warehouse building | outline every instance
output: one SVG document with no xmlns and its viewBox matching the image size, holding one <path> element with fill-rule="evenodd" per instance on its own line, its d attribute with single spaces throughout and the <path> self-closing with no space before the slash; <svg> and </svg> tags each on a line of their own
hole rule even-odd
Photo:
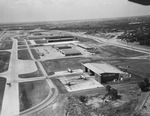
<svg viewBox="0 0 150 116">
<path fill-rule="evenodd" d="M 63 45 L 62 43 L 61 45 L 57 45 L 53 46 L 58 50 L 63 49 L 71 49 L 72 47 L 68 45 L 63 44 L 65 45 Z"/>
<path fill-rule="evenodd" d="M 59 38 L 55 39 L 46 39 L 48 43 L 49 41 L 51 43 L 52 42 L 56 42 L 69 41 L 73 41 L 75 39 L 73 38 Z"/>
<path fill-rule="evenodd" d="M 82 48 L 87 50 L 91 50 L 92 48 L 86 45 L 82 44 L 77 43 L 79 44 L 76 45 Z"/>
<path fill-rule="evenodd" d="M 77 51 L 79 50 L 74 49 L 70 48 L 72 49 L 63 49 L 59 51 L 66 56 L 73 56 L 78 55 L 82 55 L 81 52 Z"/>
<path fill-rule="evenodd" d="M 117 80 L 126 76 L 126 73 L 121 71 L 115 67 L 114 67 L 111 65 L 104 63 L 84 63 L 86 64 L 82 64 L 84 72 L 90 73 L 89 74 L 90 76 L 94 76 L 96 78 L 94 79 L 101 83 L 107 83 L 108 81 L 112 81 L 116 79 Z"/>
</svg>

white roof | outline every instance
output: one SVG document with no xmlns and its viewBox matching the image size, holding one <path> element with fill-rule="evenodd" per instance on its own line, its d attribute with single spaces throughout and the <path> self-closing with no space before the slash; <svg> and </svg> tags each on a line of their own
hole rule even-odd
<svg viewBox="0 0 150 116">
<path fill-rule="evenodd" d="M 98 74 L 107 73 L 122 73 L 120 74 L 125 73 L 121 71 L 115 67 L 111 65 L 104 63 L 87 63 L 83 64 L 83 65 L 94 72 Z"/>
</svg>

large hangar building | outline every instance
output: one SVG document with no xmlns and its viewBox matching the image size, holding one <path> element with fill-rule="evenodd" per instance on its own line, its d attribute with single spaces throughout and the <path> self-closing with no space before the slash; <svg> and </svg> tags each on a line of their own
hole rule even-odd
<svg viewBox="0 0 150 116">
<path fill-rule="evenodd" d="M 118 79 L 117 80 L 124 77 L 126 75 L 128 75 L 126 73 L 121 71 L 115 67 L 109 64 L 105 63 L 87 63 L 83 64 L 82 62 L 83 69 L 85 73 L 86 71 L 89 75 L 94 76 L 95 76 L 95 78 L 98 82 L 103 83 L 105 83 L 109 81 L 113 81 L 114 79 Z"/>
</svg>

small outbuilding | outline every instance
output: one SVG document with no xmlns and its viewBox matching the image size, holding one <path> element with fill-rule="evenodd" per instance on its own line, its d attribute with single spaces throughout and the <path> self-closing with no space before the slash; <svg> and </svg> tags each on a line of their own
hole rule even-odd
<svg viewBox="0 0 150 116">
<path fill-rule="evenodd" d="M 101 83 L 105 83 L 109 81 L 117 80 L 125 76 L 126 73 L 121 71 L 117 68 L 109 64 L 105 63 L 87 63 L 83 64 L 82 62 L 83 69 L 85 73 L 86 72 L 90 74 L 88 75 L 94 76 L 97 81 Z"/>
</svg>

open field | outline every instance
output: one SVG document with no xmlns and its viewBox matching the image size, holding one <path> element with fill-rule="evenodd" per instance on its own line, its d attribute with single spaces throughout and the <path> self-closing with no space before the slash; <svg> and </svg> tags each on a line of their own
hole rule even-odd
<svg viewBox="0 0 150 116">
<path fill-rule="evenodd" d="M 13 41 L 4 41 L 0 42 L 0 50 L 5 50 L 12 49 Z"/>
<path fill-rule="evenodd" d="M 52 104 L 49 106 L 45 108 L 40 111 L 39 111 L 35 114 L 27 115 L 30 116 L 63 116 L 61 115 L 65 114 L 65 108 L 67 103 L 66 96 L 65 95 L 61 95 L 59 96 L 58 97 L 58 98 L 54 104 Z"/>
<path fill-rule="evenodd" d="M 35 61 L 31 60 L 18 60 L 18 62 L 16 64 L 16 70 L 17 74 L 25 74 L 33 72 L 36 72 L 38 69 Z"/>
<path fill-rule="evenodd" d="M 22 50 L 18 50 L 18 59 L 23 60 L 32 60 L 32 59 L 29 53 L 28 49 L 24 49 Z"/>
<path fill-rule="evenodd" d="M 136 86 L 132 86 L 134 87 L 121 88 L 118 90 L 118 94 L 122 97 L 120 99 L 116 100 L 108 100 L 106 103 L 102 98 L 106 93 L 105 89 L 103 92 L 92 94 L 86 94 L 82 95 L 87 97 L 87 101 L 85 102 L 81 102 L 80 99 L 80 95 L 76 95 L 68 97 L 68 103 L 66 106 L 66 112 L 65 116 L 97 116 L 101 115 L 108 116 L 131 116 L 131 114 L 136 114 L 135 110 L 134 110 L 138 102 L 140 95 L 139 91 L 137 91 L 137 87 Z"/>
<path fill-rule="evenodd" d="M 69 69 L 67 68 L 76 69 L 80 69 L 81 67 L 81 62 L 87 62 L 91 60 L 89 58 L 77 57 L 75 58 L 71 58 L 61 59 L 57 59 L 51 60 L 41 61 L 42 64 L 47 73 L 51 72 L 62 71 Z"/>
<path fill-rule="evenodd" d="M 76 40 L 80 41 L 81 43 L 90 44 L 97 44 L 95 45 L 100 44 L 98 42 L 92 39 L 80 37 L 76 37 Z"/>
<path fill-rule="evenodd" d="M 9 37 L 3 37 L 1 41 L 11 41 L 13 40 Z"/>
<path fill-rule="evenodd" d="M 48 95 L 50 91 L 50 89 L 46 81 L 36 81 L 32 82 L 29 82 L 19 83 L 19 93 L 20 107 L 20 111 L 23 111 L 28 109 L 38 104 L 45 99 Z"/>
<path fill-rule="evenodd" d="M 99 55 L 101 57 L 113 57 L 111 58 L 117 57 L 115 58 L 122 57 L 135 57 L 139 56 L 148 55 L 146 54 L 132 50 L 130 50 L 114 46 L 107 45 L 103 46 L 99 45 L 100 46 L 96 46 L 96 48 L 91 50 L 88 50 L 89 52 L 94 53 L 97 55 Z"/>
<path fill-rule="evenodd" d="M 0 77 L 0 113 L 1 111 L 2 105 L 4 93 L 6 81 L 6 78 Z"/>
<path fill-rule="evenodd" d="M 132 50 L 130 50 L 118 47 L 114 46 L 111 46 L 107 45 L 109 46 L 103 46 L 102 48 L 104 52 L 107 52 L 112 54 L 112 56 L 115 56 L 118 57 L 116 56 L 121 57 L 134 57 L 139 56 L 146 55 L 146 54 Z"/>
<path fill-rule="evenodd" d="M 33 55 L 34 58 L 36 59 L 40 59 L 40 57 L 38 53 L 37 53 L 35 49 L 31 49 L 31 51 Z"/>
<path fill-rule="evenodd" d="M 143 78 L 144 77 L 145 77 L 149 78 L 150 74 L 149 68 L 150 70 L 150 64 L 149 60 L 143 59 L 124 59 L 120 60 L 118 59 L 116 60 L 104 60 L 107 62 L 113 65 L 117 65 L 122 69 L 126 69 L 126 71 L 130 73 L 130 72 L 138 75 Z M 126 67 L 129 66 L 129 68 Z"/>
<path fill-rule="evenodd" d="M 35 40 L 33 41 L 37 44 L 42 44 L 47 43 L 47 41 L 42 39 L 37 39 L 39 40 Z"/>
<path fill-rule="evenodd" d="M 37 69 L 38 70 L 30 73 L 22 74 L 17 75 L 21 78 L 28 78 L 39 77 L 43 76 L 43 74 L 38 64 L 36 63 L 38 62 L 35 62 Z"/>
<path fill-rule="evenodd" d="M 25 38 L 26 37 L 16 37 L 14 38 L 18 40 L 17 41 L 23 42 Z"/>
<path fill-rule="evenodd" d="M 5 51 L 6 52 L 2 51 L 4 52 L 0 52 L 0 73 L 8 70 L 9 62 L 10 58 L 10 54 L 12 53 L 8 52 Z"/>
<path fill-rule="evenodd" d="M 19 41 L 18 44 L 19 45 L 25 45 L 27 44 L 23 41 Z"/>
<path fill-rule="evenodd" d="M 26 49 L 28 47 L 26 46 L 18 46 L 18 49 Z"/>
</svg>

